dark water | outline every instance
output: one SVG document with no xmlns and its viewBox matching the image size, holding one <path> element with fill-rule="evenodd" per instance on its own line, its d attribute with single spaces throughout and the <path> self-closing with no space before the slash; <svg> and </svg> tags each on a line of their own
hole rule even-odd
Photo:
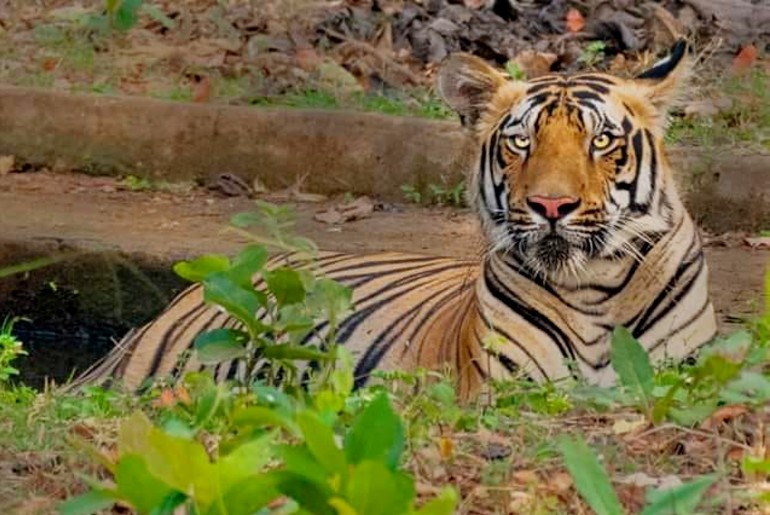
<svg viewBox="0 0 770 515">
<path fill-rule="evenodd" d="M 29 355 L 19 358 L 16 365 L 20 370 L 20 381 L 35 387 L 41 387 L 47 378 L 61 383 L 78 371 L 82 371 L 106 354 L 128 329 L 141 325 L 160 312 L 169 300 L 184 287 L 184 282 L 171 272 L 171 263 L 152 261 L 140 256 L 127 256 L 114 253 L 98 253 L 85 255 L 26 273 L 0 278 L 0 321 L 7 316 L 24 317 L 14 325 L 14 333 L 22 342 Z M 8 266 L 26 262 L 52 251 L 27 248 L 0 243 L 0 270 Z"/>
</svg>

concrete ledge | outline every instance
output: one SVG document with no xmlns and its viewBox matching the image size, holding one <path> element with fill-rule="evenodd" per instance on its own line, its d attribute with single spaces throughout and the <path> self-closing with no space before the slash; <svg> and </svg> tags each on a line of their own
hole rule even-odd
<svg viewBox="0 0 770 515">
<path fill-rule="evenodd" d="M 234 173 L 250 181 L 257 177 L 271 190 L 289 186 L 302 178 L 305 190 L 326 193 L 348 192 L 373 195 L 390 200 L 403 198 L 399 187 L 407 183 L 420 187 L 444 180 L 453 185 L 463 176 L 468 146 L 459 124 L 363 113 L 255 108 L 171 102 L 133 97 L 78 95 L 42 90 L 0 87 L 0 154 L 13 154 L 22 162 L 107 175 L 130 174 L 172 181 L 201 180 L 220 173 Z M 709 227 L 758 229 L 770 225 L 770 153 L 753 153 L 724 149 L 675 148 L 671 150 L 671 162 L 679 171 L 679 178 L 695 216 Z"/>
</svg>

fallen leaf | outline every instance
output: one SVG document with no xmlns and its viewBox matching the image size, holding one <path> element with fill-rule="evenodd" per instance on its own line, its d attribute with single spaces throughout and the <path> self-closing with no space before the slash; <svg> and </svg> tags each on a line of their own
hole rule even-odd
<svg viewBox="0 0 770 515">
<path fill-rule="evenodd" d="M 193 87 L 193 91 L 192 98 L 193 102 L 200 103 L 205 103 L 209 101 L 211 97 L 212 91 L 212 85 L 211 81 L 209 77 L 202 77 Z"/>
<path fill-rule="evenodd" d="M 645 487 L 651 487 L 664 489 L 681 485 L 682 483 L 681 479 L 677 476 L 671 475 L 660 477 L 653 477 L 643 472 L 637 472 L 624 477 L 620 477 L 615 480 L 619 483 L 633 485 L 644 488 Z"/>
<path fill-rule="evenodd" d="M 737 462 L 741 462 L 744 458 L 746 454 L 745 450 L 742 447 L 734 446 L 727 452 L 725 457 L 727 461 Z"/>
<path fill-rule="evenodd" d="M 314 220 L 324 223 L 329 224 L 336 224 L 344 222 L 344 218 L 342 214 L 338 212 L 334 207 L 329 209 L 315 214 L 314 216 Z"/>
<path fill-rule="evenodd" d="M 574 33 L 582 30 L 585 26 L 585 20 L 582 14 L 578 10 L 574 8 L 570 8 L 566 15 L 566 26 L 569 31 Z"/>
<path fill-rule="evenodd" d="M 369 217 L 374 210 L 374 204 L 368 197 L 364 196 L 349 203 L 343 204 L 315 214 L 314 220 L 329 224 L 343 223 Z"/>
<path fill-rule="evenodd" d="M 750 44 L 745 46 L 744 46 L 734 58 L 732 65 L 733 71 L 739 73 L 743 72 L 752 66 L 757 61 L 758 51 L 754 44 Z"/>
<path fill-rule="evenodd" d="M 4 176 L 11 172 L 14 168 L 15 164 L 15 157 L 12 155 L 6 155 L 4 156 L 0 156 L 0 176 Z"/>
<path fill-rule="evenodd" d="M 469 8 L 472 9 L 479 9 L 487 4 L 486 0 L 464 0 L 463 2 L 464 6 Z"/>
<path fill-rule="evenodd" d="M 311 45 L 296 49 L 295 57 L 300 68 L 307 71 L 310 71 L 316 68 L 321 62 L 321 58 L 314 48 Z"/>
<path fill-rule="evenodd" d="M 572 487 L 574 483 L 572 478 L 570 474 L 566 472 L 558 472 L 553 474 L 548 477 L 548 486 L 551 491 L 557 494 L 563 493 L 567 491 Z"/>
<path fill-rule="evenodd" d="M 178 385 L 175 389 L 174 393 L 181 404 L 186 405 L 192 405 L 192 400 L 188 391 L 183 385 Z"/>
<path fill-rule="evenodd" d="M 747 407 L 740 405 L 726 405 L 728 406 L 723 406 L 718 409 L 705 420 L 701 424 L 701 429 L 709 429 L 747 413 Z"/>
<path fill-rule="evenodd" d="M 649 423 L 647 419 L 642 415 L 637 416 L 637 417 L 625 419 L 619 419 L 614 422 L 612 429 L 614 434 L 619 435 L 635 432 L 647 427 Z"/>
<path fill-rule="evenodd" d="M 518 470 L 513 472 L 511 476 L 511 480 L 516 483 L 525 486 L 533 484 L 539 484 L 541 480 L 538 474 L 533 470 L 526 469 L 524 470 Z"/>
<path fill-rule="evenodd" d="M 161 393 L 158 399 L 154 403 L 156 407 L 165 408 L 173 406 L 175 404 L 176 400 L 175 396 L 173 392 L 170 388 L 165 388 Z"/>
<path fill-rule="evenodd" d="M 439 440 L 439 452 L 442 459 L 447 460 L 451 459 L 453 457 L 454 449 L 454 443 L 452 439 L 445 437 L 441 437 Z"/>
<path fill-rule="evenodd" d="M 744 240 L 747 245 L 753 249 L 770 249 L 770 236 L 758 236 L 760 237 L 746 238 Z M 2 175 L 1 171 L 0 175 Z"/>
</svg>

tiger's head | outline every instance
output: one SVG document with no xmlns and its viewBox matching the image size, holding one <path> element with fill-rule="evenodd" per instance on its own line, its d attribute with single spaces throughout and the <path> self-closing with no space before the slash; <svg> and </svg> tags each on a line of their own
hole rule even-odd
<svg viewBox="0 0 770 515">
<path fill-rule="evenodd" d="M 592 258 L 632 254 L 638 241 L 652 243 L 674 225 L 679 212 L 683 211 L 670 177 L 662 145 L 668 107 L 688 68 L 686 43 L 679 40 L 668 57 L 633 80 L 600 73 L 585 73 L 568 76 L 548 75 L 528 81 L 513 81 L 475 56 L 455 53 L 441 68 L 438 80 L 439 91 L 478 140 L 478 164 L 468 182 L 471 201 L 480 215 L 493 251 L 509 253 L 536 272 L 552 278 L 564 273 L 578 274 Z"/>
</svg>

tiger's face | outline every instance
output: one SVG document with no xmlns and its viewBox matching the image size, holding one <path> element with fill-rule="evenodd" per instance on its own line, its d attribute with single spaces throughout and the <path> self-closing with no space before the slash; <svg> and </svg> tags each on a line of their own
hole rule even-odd
<svg viewBox="0 0 770 515">
<path fill-rule="evenodd" d="M 685 43 L 678 43 L 670 57 L 636 79 L 626 80 L 605 74 L 589 73 L 567 76 L 548 75 L 528 82 L 511 81 L 479 59 L 465 54 L 455 55 L 442 67 L 438 85 L 447 102 L 459 113 L 464 124 L 472 128 L 480 146 L 479 160 L 469 186 L 472 202 L 478 210 L 494 251 L 507 252 L 535 271 L 551 277 L 565 272 L 577 275 L 593 257 L 636 252 L 635 242 L 652 242 L 672 226 L 671 195 L 675 195 L 664 172 L 662 145 L 666 103 L 684 70 Z"/>
</svg>

